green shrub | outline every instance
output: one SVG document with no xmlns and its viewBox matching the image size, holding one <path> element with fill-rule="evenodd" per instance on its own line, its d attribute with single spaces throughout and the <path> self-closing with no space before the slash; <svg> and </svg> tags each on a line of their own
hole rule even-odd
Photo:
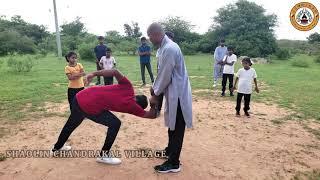
<svg viewBox="0 0 320 180">
<path fill-rule="evenodd" d="M 8 66 L 12 71 L 17 72 L 30 72 L 34 65 L 34 63 L 31 57 L 29 56 L 22 58 L 18 59 L 11 56 L 10 58 L 9 56 L 8 63 L 7 61 Z"/>
<path fill-rule="evenodd" d="M 91 60 L 91 61 L 95 59 L 94 51 L 93 50 L 95 46 L 94 44 L 82 44 L 78 46 L 80 47 L 79 48 L 78 51 L 81 58 L 81 59 L 86 60 Z"/>
<path fill-rule="evenodd" d="M 320 65 L 320 55 L 316 56 L 316 58 L 314 60 L 315 63 L 319 63 Z"/>
<path fill-rule="evenodd" d="M 39 51 L 39 55 L 41 55 L 41 57 L 46 57 L 48 53 L 48 51 L 44 49 L 40 49 Z"/>
<path fill-rule="evenodd" d="M 37 59 L 41 59 L 47 56 L 43 54 L 36 54 L 34 57 L 33 55 L 34 59 L 39 60 Z"/>
<path fill-rule="evenodd" d="M 25 36 L 23 36 L 19 33 L 15 31 L 3 31 L 1 32 L 0 33 L 0 55 L 4 55 L 17 53 L 22 54 L 34 54 L 36 51 L 36 47 L 32 39 L 29 38 Z"/>
<path fill-rule="evenodd" d="M 181 50 L 182 51 L 184 55 L 195 55 L 197 52 L 197 48 L 198 50 L 199 44 L 197 43 L 193 43 L 183 42 L 180 44 Z"/>
<path fill-rule="evenodd" d="M 291 56 L 290 52 L 289 50 L 284 48 L 281 48 L 277 50 L 275 54 L 278 59 L 282 60 L 286 60 L 290 58 Z"/>
<path fill-rule="evenodd" d="M 293 65 L 291 66 L 300 67 L 306 68 L 310 66 L 309 62 L 307 60 L 303 59 L 297 59 L 293 60 L 291 64 Z"/>
<path fill-rule="evenodd" d="M 4 60 L 0 60 L 0 69 L 2 67 L 3 61 Z"/>
</svg>

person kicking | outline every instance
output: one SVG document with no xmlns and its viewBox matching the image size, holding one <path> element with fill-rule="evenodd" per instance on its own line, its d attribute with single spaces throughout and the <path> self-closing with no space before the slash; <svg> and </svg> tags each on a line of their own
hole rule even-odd
<svg viewBox="0 0 320 180">
<path fill-rule="evenodd" d="M 57 141 L 51 151 L 53 153 L 57 153 L 64 150 L 71 150 L 71 146 L 65 145 L 65 143 L 74 130 L 80 125 L 85 118 L 87 118 L 97 123 L 104 125 L 108 127 L 106 138 L 99 157 L 97 158 L 97 162 L 109 164 L 121 164 L 121 159 L 110 157 L 109 152 L 115 140 L 121 125 L 121 122 L 111 111 L 126 113 L 132 114 L 139 117 L 152 119 L 156 118 L 156 109 L 152 106 L 148 112 L 144 110 L 148 105 L 147 97 L 143 95 L 137 95 L 135 96 L 133 87 L 130 81 L 117 70 L 111 69 L 113 70 L 100 70 L 87 75 L 86 85 L 90 84 L 93 78 L 97 76 L 110 77 L 115 77 L 118 82 L 116 85 L 104 86 L 96 86 L 88 88 L 79 92 L 73 100 L 71 113 L 59 136 Z"/>
</svg>

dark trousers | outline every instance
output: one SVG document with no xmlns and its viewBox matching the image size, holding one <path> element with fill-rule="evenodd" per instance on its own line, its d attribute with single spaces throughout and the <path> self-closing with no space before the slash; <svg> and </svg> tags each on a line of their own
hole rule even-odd
<svg viewBox="0 0 320 180">
<path fill-rule="evenodd" d="M 84 87 L 80 88 L 68 88 L 68 100 L 69 104 L 70 112 L 72 111 L 72 104 L 73 100 L 77 93 L 84 89 Z"/>
<path fill-rule="evenodd" d="M 104 84 L 107 85 L 112 85 L 113 83 L 113 77 L 104 77 Z"/>
<path fill-rule="evenodd" d="M 81 110 L 79 106 L 76 98 L 74 98 L 72 105 L 72 112 L 62 130 L 54 147 L 55 150 L 59 150 L 65 143 L 74 130 L 80 125 L 85 118 L 87 118 L 97 123 L 104 125 L 108 127 L 107 135 L 105 141 L 105 142 L 102 148 L 102 152 L 104 152 L 108 153 L 110 149 L 116 138 L 116 137 L 121 125 L 121 122 L 115 115 L 108 111 L 104 111 L 98 115 L 88 115 Z"/>
<path fill-rule="evenodd" d="M 182 148 L 183 141 L 184 137 L 185 127 L 186 126 L 182 112 L 180 105 L 180 102 L 178 102 L 177 112 L 176 119 L 175 130 L 171 131 L 173 130 L 168 129 L 168 135 L 169 139 L 168 146 L 166 149 L 166 153 L 169 157 L 168 161 L 173 164 L 175 165 L 179 165 L 180 163 L 179 159 Z"/>
<path fill-rule="evenodd" d="M 152 84 L 154 81 L 154 79 L 151 67 L 151 63 L 150 62 L 148 63 L 140 63 L 141 73 L 142 80 L 143 84 L 146 84 L 145 77 L 145 67 L 147 68 Z"/>
<path fill-rule="evenodd" d="M 158 108 L 159 113 L 161 111 L 163 102 L 164 94 L 163 93 L 159 95 L 158 98 L 158 103 L 159 101 Z"/>
<path fill-rule="evenodd" d="M 224 93 L 226 89 L 227 80 L 229 80 L 229 89 L 230 93 L 232 92 L 233 84 L 234 75 L 232 74 L 223 74 L 222 79 L 222 93 Z"/>
<path fill-rule="evenodd" d="M 237 101 L 236 108 L 235 108 L 237 112 L 239 112 L 241 108 L 241 103 L 243 95 L 244 97 L 244 109 L 242 109 L 246 112 L 250 110 L 250 104 L 251 94 L 249 94 L 237 93 Z"/>
<path fill-rule="evenodd" d="M 99 64 L 99 62 L 96 62 L 96 67 L 97 71 L 102 70 Z M 100 77 L 101 76 L 97 76 L 97 83 L 100 84 L 101 84 Z M 100 59 L 99 58 L 99 60 L 100 60 Z"/>
</svg>

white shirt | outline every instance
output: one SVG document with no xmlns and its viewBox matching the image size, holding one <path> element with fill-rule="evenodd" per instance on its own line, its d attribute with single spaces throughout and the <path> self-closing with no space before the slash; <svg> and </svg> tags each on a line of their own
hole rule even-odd
<svg viewBox="0 0 320 180">
<path fill-rule="evenodd" d="M 184 58 L 179 46 L 165 35 L 163 39 L 160 47 L 157 54 L 158 58 L 158 63 L 159 69 L 158 74 L 153 85 L 154 94 L 158 96 L 162 93 L 164 93 L 165 99 L 165 106 L 164 113 L 165 125 L 171 130 L 175 130 L 176 117 L 178 104 L 179 99 L 182 112 L 187 128 L 192 128 L 192 96 L 190 83 L 187 71 L 185 64 Z"/>
<path fill-rule="evenodd" d="M 237 60 L 237 56 L 234 54 L 230 55 L 232 56 L 226 55 L 225 54 L 223 61 L 227 61 L 225 62 L 230 63 L 234 62 L 232 66 L 231 66 L 227 64 L 224 65 L 223 74 L 234 74 L 234 67 L 235 63 Z"/>
<path fill-rule="evenodd" d="M 240 93 L 247 94 L 251 94 L 252 92 L 252 82 L 254 78 L 258 78 L 257 77 L 256 71 L 252 68 L 248 69 L 250 70 L 244 70 L 246 69 L 243 68 L 239 69 L 236 76 L 239 78 L 238 88 L 238 92 Z"/>
<path fill-rule="evenodd" d="M 100 63 L 104 64 L 103 65 L 103 67 L 101 68 L 106 69 L 113 69 L 114 65 L 115 63 L 116 65 L 116 61 L 115 58 L 111 56 L 112 57 L 108 58 L 105 56 L 103 56 L 102 58 L 101 56 Z"/>
</svg>

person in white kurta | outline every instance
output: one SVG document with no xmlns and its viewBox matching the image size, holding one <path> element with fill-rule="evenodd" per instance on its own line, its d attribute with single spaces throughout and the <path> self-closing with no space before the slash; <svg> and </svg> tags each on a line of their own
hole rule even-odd
<svg viewBox="0 0 320 180">
<path fill-rule="evenodd" d="M 153 105 L 157 104 L 159 95 L 163 93 L 166 100 L 164 114 L 165 124 L 169 129 L 169 136 L 168 153 L 169 159 L 161 165 L 155 166 L 155 170 L 158 172 L 180 172 L 180 163 L 179 159 L 182 146 L 185 129 L 185 127 L 190 128 L 192 127 L 192 96 L 190 83 L 183 55 L 178 45 L 167 37 L 159 24 L 153 22 L 148 29 L 148 35 L 152 43 L 159 48 L 157 53 L 159 66 L 158 74 L 152 87 L 153 95 L 150 100 L 150 104 Z"/>
</svg>

